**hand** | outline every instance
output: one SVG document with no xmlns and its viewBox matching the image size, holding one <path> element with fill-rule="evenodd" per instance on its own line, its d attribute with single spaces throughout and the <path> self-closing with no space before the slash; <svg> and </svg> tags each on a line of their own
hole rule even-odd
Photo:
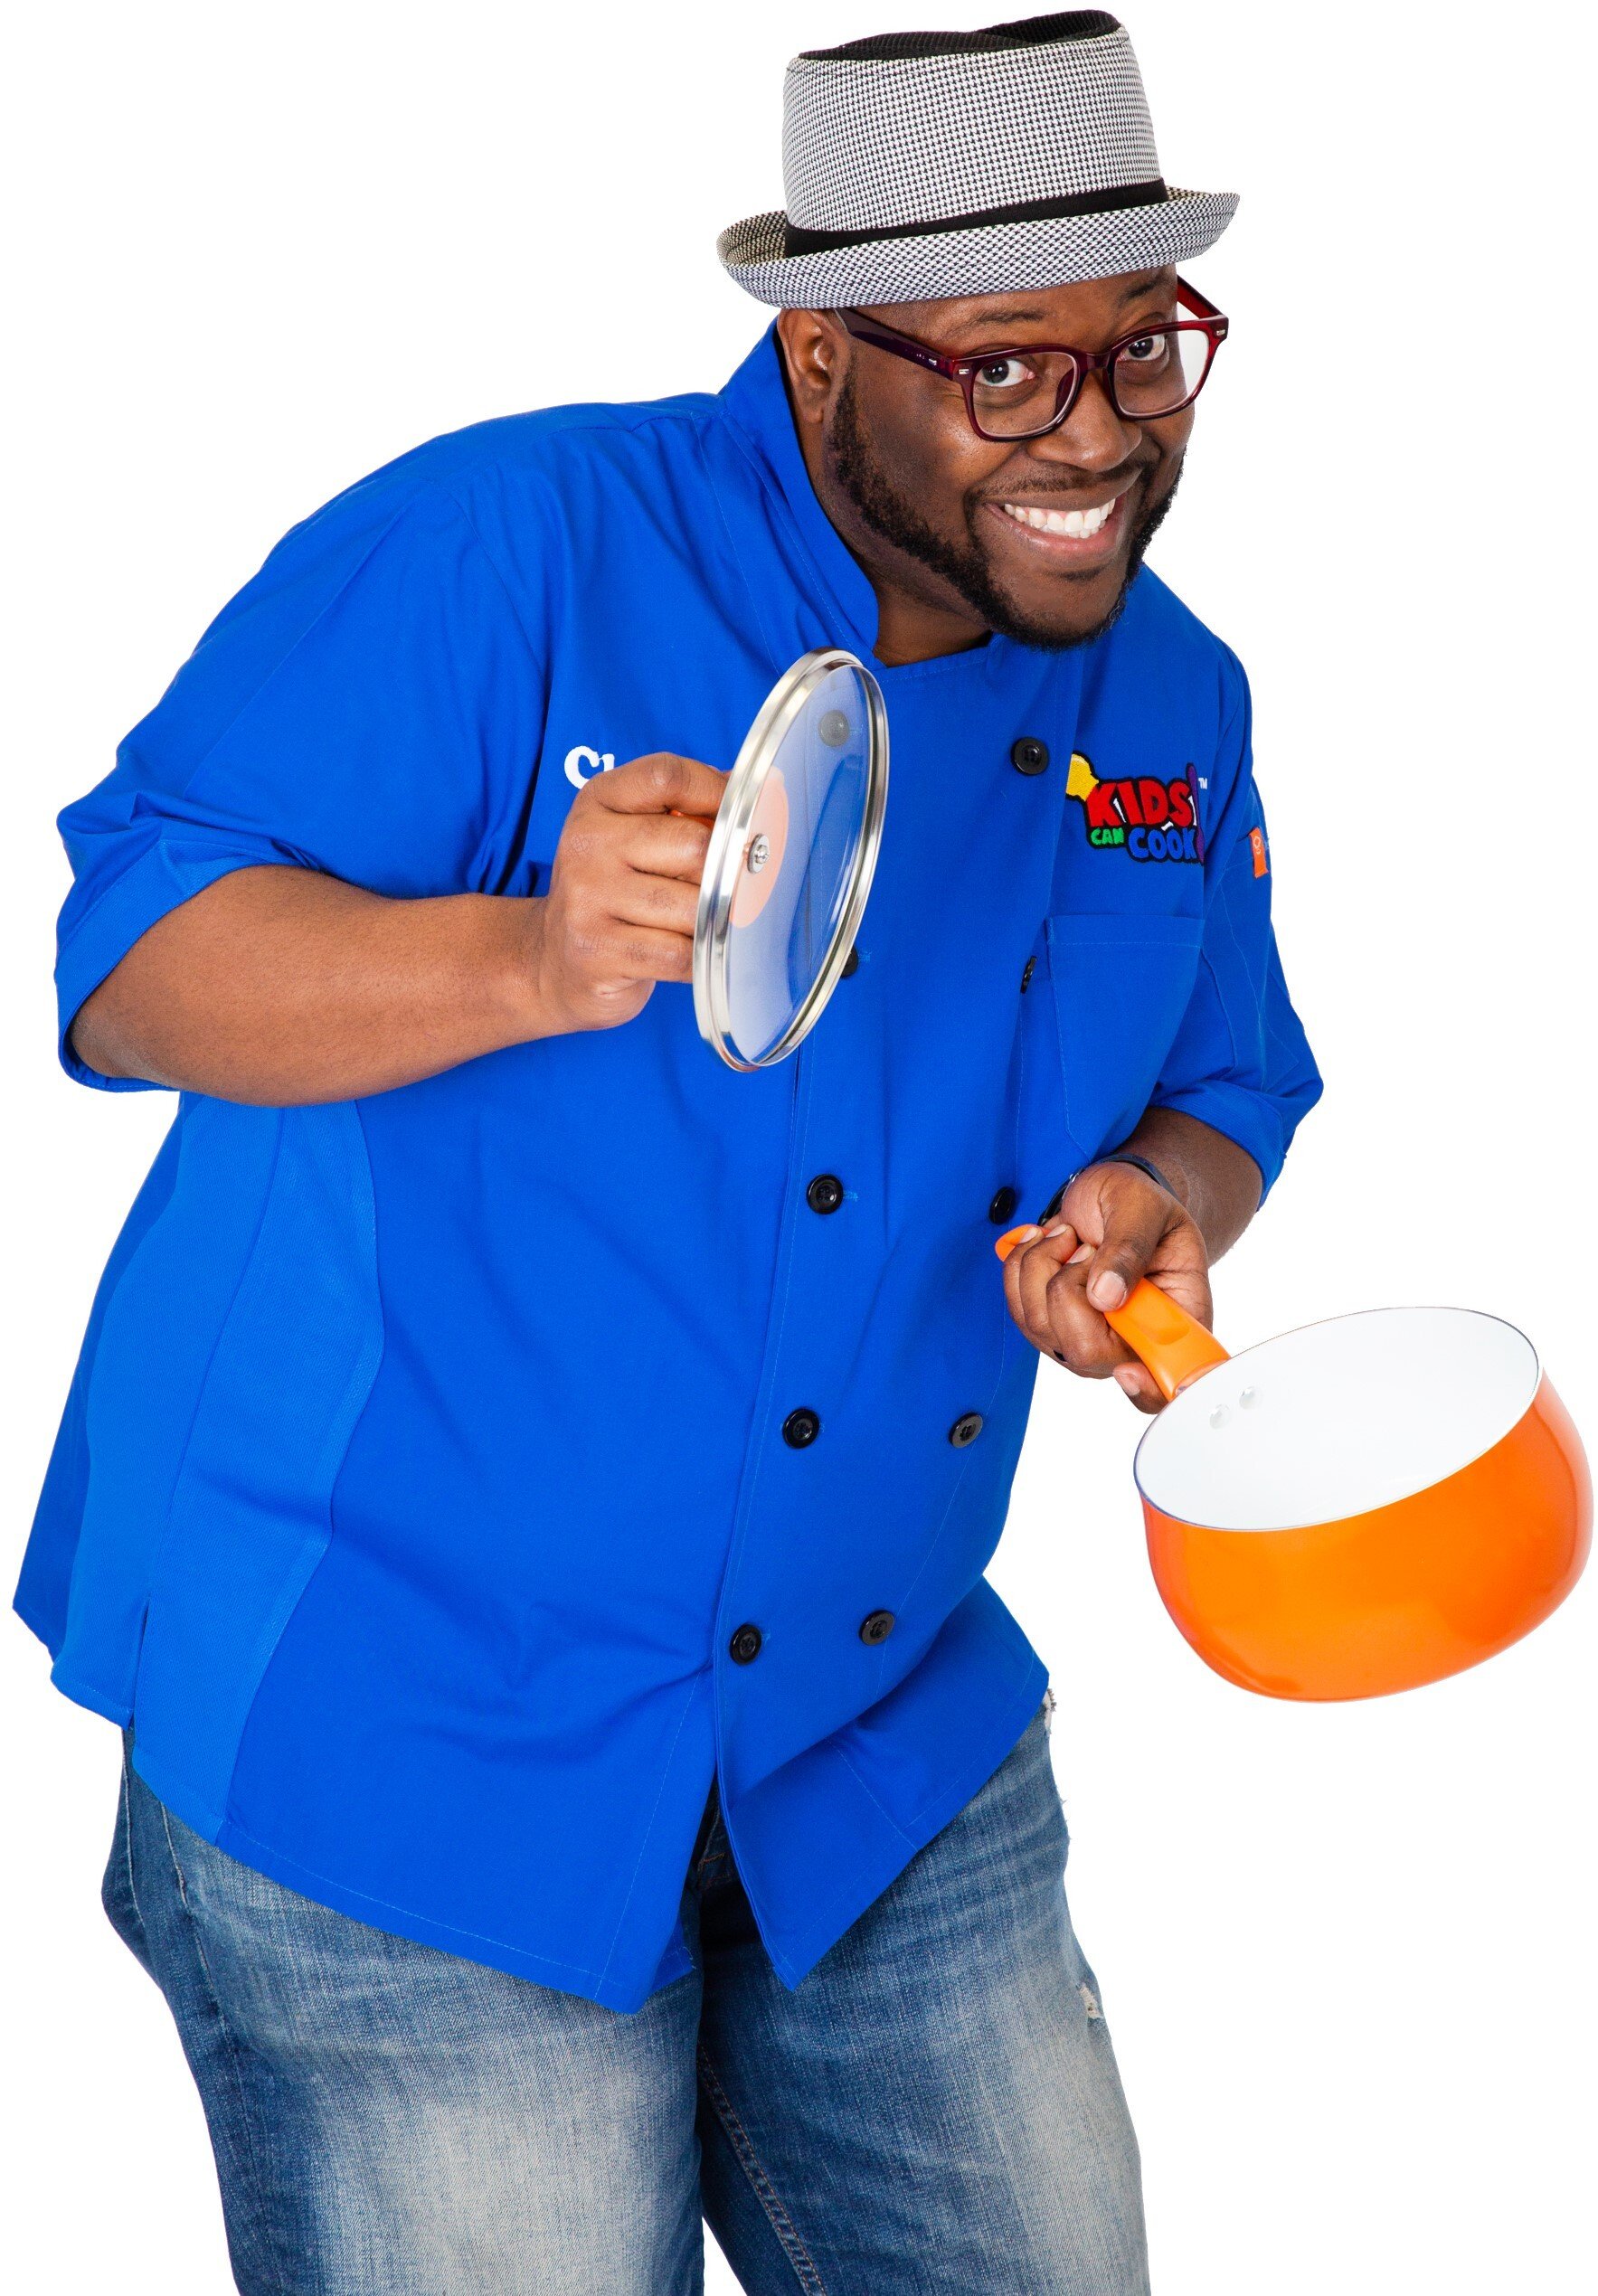
<svg viewBox="0 0 1598 2296">
<path fill-rule="evenodd" d="M 1082 1377 L 1113 1377 L 1140 1411 L 1158 1412 L 1164 1400 L 1152 1376 L 1107 1324 L 1102 1311 L 1120 1307 L 1140 1276 L 1148 1275 L 1208 1328 L 1213 1316 L 1206 1248 L 1199 1230 L 1181 1203 L 1133 1166 L 1102 1163 L 1078 1174 L 1048 1224 L 1026 1230 L 1004 1266 L 1006 1290 L 1011 1314 L 1035 1346 Z"/>
<path fill-rule="evenodd" d="M 606 1029 L 629 1019 L 641 1010 L 657 981 L 690 981 L 695 917 L 711 825 L 721 800 L 726 777 L 704 763 L 668 753 L 655 753 L 590 779 L 573 801 L 555 852 L 548 893 L 529 904 L 534 923 L 534 971 L 541 1034 Z"/>
</svg>

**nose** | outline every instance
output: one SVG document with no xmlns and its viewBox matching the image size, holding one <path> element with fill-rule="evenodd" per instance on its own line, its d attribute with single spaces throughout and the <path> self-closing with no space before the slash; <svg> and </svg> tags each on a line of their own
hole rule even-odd
<svg viewBox="0 0 1598 2296">
<path fill-rule="evenodd" d="M 1092 372 L 1085 379 L 1065 422 L 1055 430 L 1031 440 L 1031 451 L 1039 458 L 1094 473 L 1117 468 L 1130 458 L 1143 436 L 1140 428 L 1123 420 L 1116 411 L 1102 375 Z"/>
</svg>

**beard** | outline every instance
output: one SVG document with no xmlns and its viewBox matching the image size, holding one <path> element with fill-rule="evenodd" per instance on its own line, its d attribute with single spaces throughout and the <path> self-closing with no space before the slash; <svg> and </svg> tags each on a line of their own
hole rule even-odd
<svg viewBox="0 0 1598 2296">
<path fill-rule="evenodd" d="M 895 488 L 878 458 L 860 414 L 852 373 L 839 392 L 827 433 L 836 477 L 866 525 L 876 534 L 943 579 L 992 630 L 1015 642 L 1039 649 L 1061 651 L 1092 643 L 1117 621 L 1150 541 L 1169 509 L 1177 490 L 1176 478 L 1157 503 L 1146 510 L 1133 531 L 1121 584 L 1109 609 L 1090 629 L 1063 631 L 1048 622 L 1029 619 L 994 581 L 976 525 L 980 508 L 968 498 L 963 505 L 968 538 L 963 545 L 939 534 Z"/>
</svg>

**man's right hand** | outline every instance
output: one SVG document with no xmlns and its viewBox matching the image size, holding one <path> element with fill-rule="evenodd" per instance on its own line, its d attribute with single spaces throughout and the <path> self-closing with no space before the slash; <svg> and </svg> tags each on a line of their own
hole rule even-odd
<svg viewBox="0 0 1598 2296">
<path fill-rule="evenodd" d="M 572 802 L 555 853 L 548 893 L 532 904 L 535 919 L 531 962 L 544 1034 L 608 1029 L 638 1015 L 657 982 L 691 980 L 694 923 L 709 835 L 726 777 L 705 764 L 669 753 L 653 753 L 591 778 Z"/>
</svg>

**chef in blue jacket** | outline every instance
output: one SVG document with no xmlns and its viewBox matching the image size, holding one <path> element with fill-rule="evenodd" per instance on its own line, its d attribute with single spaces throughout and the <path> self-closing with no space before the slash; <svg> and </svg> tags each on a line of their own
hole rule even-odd
<svg viewBox="0 0 1598 2296">
<path fill-rule="evenodd" d="M 718 395 L 563 406 L 439 439 L 356 485 L 294 530 L 212 627 L 101 785 L 62 817 L 75 876 L 59 947 L 62 1059 L 84 1083 L 182 1095 L 97 1296 L 18 1595 L 66 1693 L 126 1727 L 129 1755 L 107 1905 L 173 2004 L 209 2113 L 241 2289 L 675 2291 L 696 2287 L 703 2210 L 748 2289 L 1122 2293 L 1147 2286 L 1136 2153 L 1095 1985 L 1066 1916 L 1042 1666 L 988 1583 L 1041 1352 L 1157 1400 L 1102 1316 L 1145 1271 L 1207 1316 L 1206 1268 L 1253 1215 L 1319 1083 L 1277 963 L 1245 681 L 1235 659 L 1143 565 L 1226 323 L 1173 268 L 1217 236 L 1234 203 L 1164 185 L 1125 32 L 1086 13 L 973 33 L 868 40 L 790 68 L 790 207 L 724 235 L 728 269 L 781 315 Z M 725 1070 L 698 1040 L 686 978 L 705 813 L 773 676 L 825 643 L 875 658 L 893 732 L 894 784 L 880 869 L 850 971 L 798 1057 L 755 1075 Z M 626 398 L 626 317 L 544 379 Z M 1000 1274 L 995 1235 L 1030 1214 L 1026 1243 Z"/>
</svg>

